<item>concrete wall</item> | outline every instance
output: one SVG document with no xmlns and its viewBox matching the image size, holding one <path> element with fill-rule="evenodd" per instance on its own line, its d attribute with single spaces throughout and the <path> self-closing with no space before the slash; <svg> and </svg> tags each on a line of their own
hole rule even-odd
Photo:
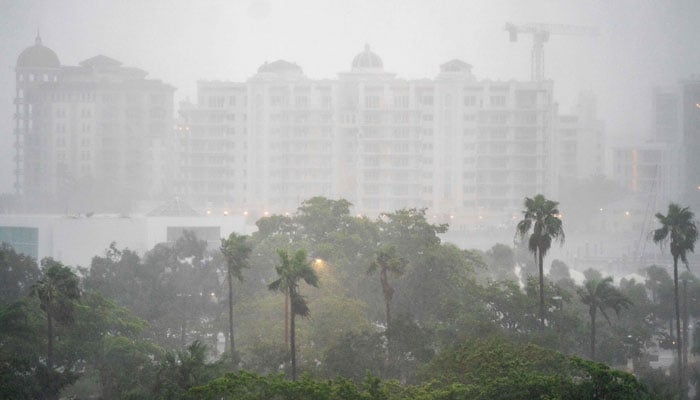
<svg viewBox="0 0 700 400">
<path fill-rule="evenodd" d="M 114 215 L 74 216 L 42 215 L 0 215 L 0 227 L 29 227 L 38 229 L 38 258 L 51 257 L 68 265 L 88 267 L 94 255 L 102 255 L 112 242 L 116 242 L 118 248 L 128 248 L 142 254 L 159 243 L 167 241 L 167 227 L 218 227 L 221 237 L 225 238 L 232 232 L 246 233 L 243 217 L 227 216 L 180 217 L 149 217 L 143 216 L 125 217 Z"/>
</svg>

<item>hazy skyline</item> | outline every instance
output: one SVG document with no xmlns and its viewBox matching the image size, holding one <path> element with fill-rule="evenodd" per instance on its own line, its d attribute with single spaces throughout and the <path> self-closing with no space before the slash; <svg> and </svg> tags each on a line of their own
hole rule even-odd
<svg viewBox="0 0 700 400">
<path fill-rule="evenodd" d="M 624 136 L 644 137 L 648 131 L 652 87 L 670 85 L 700 71 L 700 30 L 695 22 L 700 14 L 700 2 L 687 0 L 669 2 L 635 1 L 453 1 L 252 1 L 78 1 L 0 0 L 0 64 L 0 132 L 0 193 L 12 191 L 14 67 L 19 53 L 32 44 L 38 27 L 45 45 L 57 52 L 62 65 L 73 65 L 100 53 L 149 72 L 149 77 L 177 86 L 176 99 L 195 98 L 197 80 L 246 80 L 266 61 L 284 59 L 299 64 L 309 78 L 335 78 L 338 72 L 349 71 L 351 59 L 368 43 L 383 60 L 385 69 L 408 79 L 436 77 L 440 64 L 457 57 L 471 63 L 478 79 L 507 80 L 529 80 L 532 38 L 523 34 L 517 43 L 510 43 L 503 26 L 507 21 L 519 23 L 532 22 L 594 26 L 601 32 L 597 38 L 553 35 L 545 46 L 546 76 L 555 82 L 554 93 L 563 113 L 571 110 L 579 91 L 591 90 L 598 95 L 599 113 L 606 123 L 610 140 Z"/>
</svg>

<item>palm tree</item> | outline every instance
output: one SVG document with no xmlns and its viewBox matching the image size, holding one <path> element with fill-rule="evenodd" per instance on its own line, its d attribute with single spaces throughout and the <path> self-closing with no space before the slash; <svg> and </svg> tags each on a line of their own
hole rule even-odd
<svg viewBox="0 0 700 400">
<path fill-rule="evenodd" d="M 39 299 L 41 309 L 45 312 L 47 319 L 47 366 L 50 378 L 50 373 L 53 368 L 54 360 L 53 350 L 54 346 L 54 322 L 65 324 L 69 324 L 73 322 L 73 301 L 80 299 L 79 279 L 73 271 L 59 262 L 50 258 L 46 258 L 41 261 L 43 271 L 43 277 L 32 286 L 30 293 Z"/>
<path fill-rule="evenodd" d="M 621 309 L 626 309 L 633 303 L 625 295 L 612 285 L 613 280 L 611 276 L 603 279 L 591 279 L 586 281 L 583 288 L 578 288 L 578 293 L 583 303 L 588 306 L 591 319 L 591 359 L 595 361 L 596 325 L 596 320 L 598 309 L 609 323 L 611 323 L 608 315 L 605 309 L 613 309 L 618 317 Z"/>
<path fill-rule="evenodd" d="M 553 240 L 557 240 L 563 245 L 565 236 L 563 231 L 562 222 L 558 208 L 558 202 L 546 199 L 543 195 L 539 194 L 532 198 L 526 197 L 524 201 L 523 219 L 517 225 L 516 234 L 521 240 L 533 229 L 528 241 L 528 250 L 534 254 L 536 263 L 539 269 L 539 281 L 540 303 L 539 311 L 541 328 L 544 328 L 545 320 L 544 285 L 544 280 L 543 263 L 544 257 L 550 248 Z"/>
<path fill-rule="evenodd" d="M 248 267 L 248 258 L 251 252 L 251 247 L 246 241 L 248 236 L 242 235 L 238 235 L 233 231 L 226 240 L 222 238 L 220 250 L 224 257 L 227 269 L 228 295 L 229 332 L 230 351 L 231 361 L 232 365 L 236 366 L 236 357 L 234 341 L 233 324 L 233 278 L 236 277 L 239 281 L 243 281 L 242 270 Z"/>
<path fill-rule="evenodd" d="M 269 290 L 282 292 L 287 296 L 291 305 L 290 332 L 290 343 L 292 374 L 292 380 L 296 380 L 296 348 L 295 325 L 295 315 L 305 317 L 309 315 L 309 310 L 308 305 L 304 297 L 299 292 L 299 281 L 303 280 L 308 284 L 314 287 L 318 287 L 319 283 L 318 276 L 307 259 L 307 255 L 306 251 L 302 249 L 298 250 L 290 257 L 289 253 L 285 250 L 278 249 L 277 252 L 280 258 L 280 265 L 276 266 L 275 268 L 279 278 L 267 286 Z"/>
<path fill-rule="evenodd" d="M 388 277 L 389 273 L 397 277 L 402 275 L 408 263 L 406 259 L 398 256 L 395 246 L 384 246 L 377 251 L 375 259 L 370 265 L 367 271 L 370 275 L 379 269 L 380 280 L 385 301 L 386 323 L 388 331 L 391 319 L 390 305 L 394 292 L 394 288 L 389 284 Z"/>
<path fill-rule="evenodd" d="M 661 226 L 652 232 L 654 242 L 659 244 L 663 247 L 666 243 L 670 243 L 670 249 L 673 259 L 674 281 L 674 305 L 675 305 L 677 341 L 676 341 L 679 366 L 679 393 L 684 393 L 684 379 L 682 358 L 682 338 L 680 326 L 680 314 L 678 280 L 678 260 L 680 259 L 688 269 L 687 252 L 694 252 L 694 245 L 698 237 L 698 231 L 694 219 L 694 213 L 687 207 L 683 208 L 674 203 L 670 203 L 666 216 L 657 212 L 656 217 Z"/>
</svg>

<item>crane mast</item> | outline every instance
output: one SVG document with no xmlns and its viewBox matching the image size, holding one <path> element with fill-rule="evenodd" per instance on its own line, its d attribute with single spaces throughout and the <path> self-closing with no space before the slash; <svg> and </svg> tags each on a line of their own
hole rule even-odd
<svg viewBox="0 0 700 400">
<path fill-rule="evenodd" d="M 544 45 L 552 34 L 563 35 L 570 35 L 597 36 L 598 32 L 597 28 L 591 27 L 554 24 L 533 23 L 521 24 L 515 24 L 510 22 L 505 24 L 505 29 L 509 34 L 510 42 L 516 42 L 519 34 L 531 34 L 533 37 L 533 45 L 531 59 L 531 80 L 538 82 L 543 81 L 545 73 L 544 52 Z"/>
</svg>

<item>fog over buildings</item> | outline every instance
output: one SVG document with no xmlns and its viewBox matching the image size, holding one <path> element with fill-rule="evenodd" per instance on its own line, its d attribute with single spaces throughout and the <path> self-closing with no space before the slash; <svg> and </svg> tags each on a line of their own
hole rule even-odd
<svg viewBox="0 0 700 400">
<path fill-rule="evenodd" d="M 235 2 L 137 1 L 3 1 L 0 5 L 1 45 L 0 114 L 0 193 L 22 195 L 26 210 L 80 214 L 92 212 L 147 212 L 176 198 L 203 213 L 247 215 L 252 219 L 272 213 L 293 212 L 302 200 L 317 195 L 351 200 L 359 214 L 372 216 L 404 207 L 427 207 L 434 220 L 448 223 L 458 233 L 487 227 L 502 230 L 491 238 L 511 237 L 523 197 L 541 193 L 562 201 L 564 212 L 581 214 L 580 231 L 639 232 L 649 223 L 648 214 L 672 200 L 700 206 L 700 168 L 692 156 L 700 154 L 700 77 L 700 51 L 697 2 L 606 1 L 446 1 L 437 3 L 420 1 L 254 1 Z M 563 199 L 576 198 L 576 188 L 594 177 L 607 177 L 625 194 L 593 209 L 638 219 L 627 227 L 610 221 L 605 226 L 567 206 Z M 513 43 L 504 27 L 508 21 L 516 24 L 541 23 L 550 34 L 544 45 L 544 80 L 531 79 L 532 34 L 523 31 Z M 602 245 L 582 239 L 572 247 L 605 254 Z M 589 27 L 596 35 L 573 35 L 568 27 Z M 638 252 L 635 242 L 607 252 Z"/>
</svg>

